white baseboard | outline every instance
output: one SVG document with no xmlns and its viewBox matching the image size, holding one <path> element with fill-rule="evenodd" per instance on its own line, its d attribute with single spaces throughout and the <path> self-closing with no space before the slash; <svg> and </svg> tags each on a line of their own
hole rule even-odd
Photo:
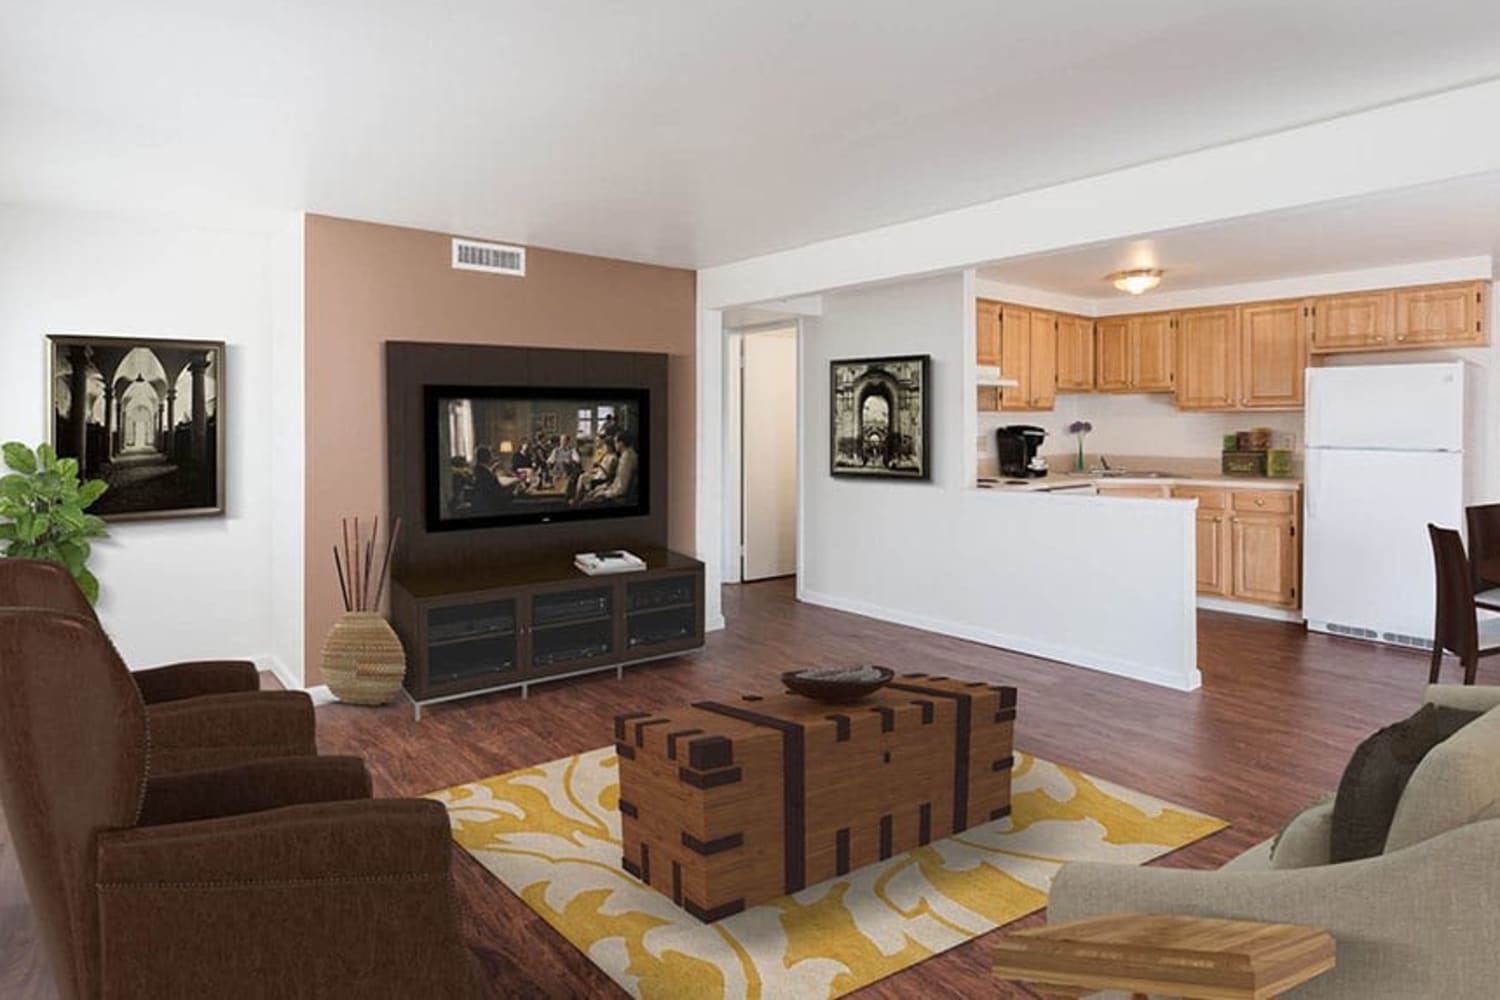
<svg viewBox="0 0 1500 1000">
<path fill-rule="evenodd" d="M 1302 623 L 1304 619 L 1300 611 L 1201 595 L 1197 597 L 1198 609 L 1293 623 Z"/>
<path fill-rule="evenodd" d="M 269 671 L 281 684 L 287 690 L 300 690 L 304 687 L 299 677 L 295 677 L 292 672 L 281 659 L 273 654 L 264 654 L 250 657 L 259 670 Z"/>
<path fill-rule="evenodd" d="M 1181 691 L 1192 691 L 1201 687 L 1201 674 L 1196 667 L 1185 675 L 1172 674 L 1148 665 L 1109 657 L 1102 657 L 960 623 L 913 614 L 857 600 L 812 591 L 798 587 L 798 599 L 808 603 L 966 640 Z"/>
<path fill-rule="evenodd" d="M 711 632 L 724 630 L 727 626 L 726 621 L 722 614 L 715 614 L 705 618 L 705 632 Z"/>
<path fill-rule="evenodd" d="M 337 700 L 331 693 L 327 686 L 319 684 L 306 689 L 315 706 L 319 706 L 333 703 Z"/>
</svg>

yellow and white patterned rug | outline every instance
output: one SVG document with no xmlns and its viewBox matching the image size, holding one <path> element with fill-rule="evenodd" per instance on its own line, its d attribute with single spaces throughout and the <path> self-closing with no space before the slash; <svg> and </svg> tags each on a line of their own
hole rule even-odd
<svg viewBox="0 0 1500 1000">
<path fill-rule="evenodd" d="M 632 996 L 653 1000 L 836 998 L 1044 907 L 1051 880 L 1063 862 L 1081 860 L 1142 864 L 1225 828 L 1225 822 L 1018 752 L 1013 776 L 1012 815 L 741 912 L 714 924 L 701 923 L 622 870 L 617 757 L 612 746 L 430 794 L 447 806 L 455 840 L 480 863 Z"/>
</svg>

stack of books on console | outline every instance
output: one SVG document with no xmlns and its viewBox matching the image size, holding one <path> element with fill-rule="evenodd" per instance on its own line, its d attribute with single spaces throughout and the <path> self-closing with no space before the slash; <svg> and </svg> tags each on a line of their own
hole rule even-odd
<svg viewBox="0 0 1500 1000">
<path fill-rule="evenodd" d="M 623 550 L 597 552 L 576 554 L 574 562 L 575 567 L 587 575 L 604 575 L 618 573 L 641 571 L 647 568 L 645 562 L 635 555 Z"/>
</svg>

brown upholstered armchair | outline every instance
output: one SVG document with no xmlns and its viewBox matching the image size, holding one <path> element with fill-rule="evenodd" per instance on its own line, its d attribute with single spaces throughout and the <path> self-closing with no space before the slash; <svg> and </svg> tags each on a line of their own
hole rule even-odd
<svg viewBox="0 0 1500 1000">
<path fill-rule="evenodd" d="M 153 772 L 158 774 L 276 756 L 316 754 L 314 713 L 311 699 L 303 692 L 260 692 L 258 672 L 253 662 L 240 660 L 185 662 L 128 672 L 150 712 L 153 738 Z M 41 608 L 74 614 L 98 624 L 96 613 L 66 568 L 50 562 L 22 559 L 0 559 L 0 607 Z"/>
<path fill-rule="evenodd" d="M 443 806 L 428 800 L 370 800 L 368 775 L 357 758 L 288 758 L 158 778 L 151 767 L 154 738 L 140 694 L 115 663 L 109 642 L 90 620 L 56 612 L 0 610 L 0 800 L 60 991 L 64 998 L 209 997 L 469 997 L 478 994 L 472 959 L 461 940 L 450 875 L 451 840 Z"/>
</svg>

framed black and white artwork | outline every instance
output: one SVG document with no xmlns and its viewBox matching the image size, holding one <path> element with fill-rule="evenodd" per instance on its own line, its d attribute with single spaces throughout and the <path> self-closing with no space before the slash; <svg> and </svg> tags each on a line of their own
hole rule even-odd
<svg viewBox="0 0 1500 1000">
<path fill-rule="evenodd" d="M 928 441 L 930 421 L 926 395 L 930 377 L 931 355 L 905 356 L 831 361 L 831 475 L 838 476 L 868 477 L 928 480 L 930 476 Z"/>
<path fill-rule="evenodd" d="M 90 510 L 109 521 L 223 514 L 225 474 L 224 374 L 225 344 L 221 341 L 177 340 L 95 336 L 51 335 L 49 339 L 49 438 L 60 457 L 77 458 L 83 478 L 104 478 L 110 488 Z"/>
</svg>

